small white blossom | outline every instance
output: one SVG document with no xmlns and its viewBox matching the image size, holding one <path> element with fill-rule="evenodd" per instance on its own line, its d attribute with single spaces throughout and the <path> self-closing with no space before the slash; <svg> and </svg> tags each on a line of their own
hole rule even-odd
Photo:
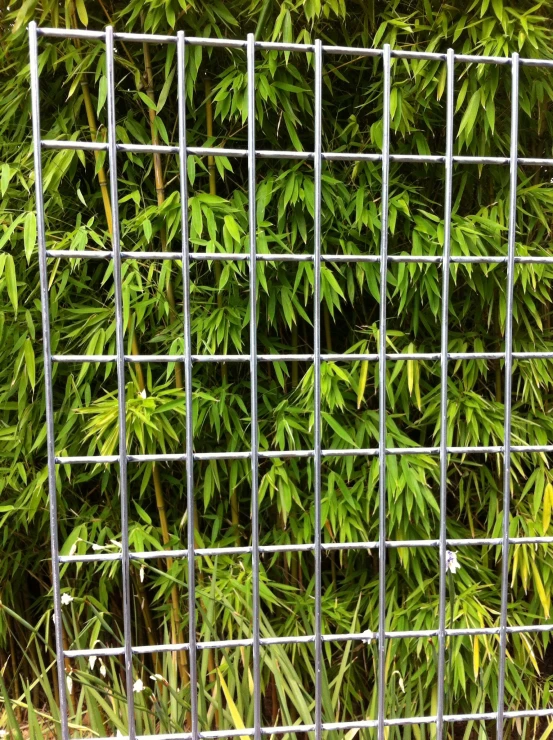
<svg viewBox="0 0 553 740">
<path fill-rule="evenodd" d="M 397 670 L 392 673 L 392 675 L 397 674 L 398 676 L 398 683 L 403 693 L 405 693 L 405 688 L 404 681 L 402 677 L 400 672 Z"/>
<path fill-rule="evenodd" d="M 453 574 L 455 574 L 457 570 L 461 567 L 458 561 L 456 552 L 451 551 L 447 550 L 446 553 L 446 571 L 450 571 Z"/>
<path fill-rule="evenodd" d="M 140 569 L 140 581 L 143 582 L 144 580 L 145 574 L 145 570 L 143 565 Z"/>
<path fill-rule="evenodd" d="M 122 544 L 119 542 L 115 540 L 111 539 L 110 542 L 115 546 L 119 548 L 122 548 Z"/>
<path fill-rule="evenodd" d="M 71 694 L 72 694 L 73 685 L 73 681 L 70 675 L 67 675 L 66 678 L 67 689 L 70 695 Z"/>
<path fill-rule="evenodd" d="M 92 543 L 92 549 L 95 551 L 100 551 L 105 549 L 104 547 L 98 544 L 94 543 L 93 545 Z"/>
<path fill-rule="evenodd" d="M 141 391 L 140 391 L 138 395 L 145 399 L 147 398 L 147 392 L 145 388 Z"/>
<path fill-rule="evenodd" d="M 8 736 L 8 734 L 6 730 L 0 729 L 0 738 L 3 738 Z"/>
<path fill-rule="evenodd" d="M 107 672 L 106 667 L 102 660 L 100 658 L 100 672 L 103 677 L 105 677 Z"/>
<path fill-rule="evenodd" d="M 373 632 L 369 629 L 368 629 L 361 633 L 361 634 L 365 636 L 362 642 L 366 644 L 370 644 L 375 637 L 375 633 Z"/>
<path fill-rule="evenodd" d="M 134 682 L 133 687 L 133 692 L 135 693 L 139 693 L 143 691 L 144 687 L 144 685 L 141 679 L 138 679 Z"/>
<path fill-rule="evenodd" d="M 68 605 L 74 600 L 73 596 L 67 593 L 63 593 L 61 596 L 61 601 L 62 605 Z"/>
<path fill-rule="evenodd" d="M 97 657 L 96 655 L 93 655 L 89 656 L 89 664 L 90 670 L 93 670 L 97 659 Z"/>
<path fill-rule="evenodd" d="M 83 540 L 79 537 L 71 547 L 69 553 L 70 556 L 73 556 L 75 553 L 77 549 L 77 543 Z"/>
</svg>

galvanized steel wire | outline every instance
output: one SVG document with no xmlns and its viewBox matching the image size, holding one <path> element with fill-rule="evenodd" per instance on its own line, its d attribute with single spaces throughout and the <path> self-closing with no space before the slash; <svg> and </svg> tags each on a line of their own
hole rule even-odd
<svg viewBox="0 0 553 740">
<path fill-rule="evenodd" d="M 509 626 L 507 617 L 509 547 L 518 544 L 553 544 L 553 537 L 509 537 L 510 465 L 512 453 L 553 453 L 553 445 L 511 445 L 511 394 L 513 359 L 553 359 L 553 352 L 513 352 L 513 297 L 515 264 L 551 264 L 553 256 L 518 256 L 515 251 L 517 167 L 553 166 L 553 159 L 518 158 L 518 87 L 520 66 L 553 68 L 552 60 L 462 55 L 401 50 L 327 46 L 316 40 L 314 44 L 258 43 L 250 33 L 245 41 L 188 37 L 181 31 L 174 35 L 117 33 L 109 26 L 104 31 L 40 28 L 34 22 L 29 25 L 30 62 L 37 220 L 45 371 L 49 501 L 56 647 L 62 739 L 70 740 L 64 660 L 92 656 L 120 656 L 124 657 L 128 708 L 128 738 L 190 740 L 245 736 L 312 732 L 321 740 L 323 731 L 376 727 L 379 740 L 384 740 L 386 727 L 435 723 L 437 739 L 443 737 L 445 723 L 478 720 L 495 720 L 499 740 L 503 737 L 505 719 L 553 716 L 553 709 L 505 711 L 504 702 L 507 634 L 553 632 L 553 625 Z M 379 551 L 378 657 L 378 718 L 348 722 L 324 722 L 322 716 L 322 644 L 366 639 L 366 634 L 322 634 L 322 552 L 354 549 Z M 97 40 L 105 43 L 108 111 L 107 142 L 45 140 L 41 138 L 39 92 L 38 37 Z M 47 249 L 42 178 L 42 149 L 64 149 L 107 152 L 110 171 L 110 191 L 113 208 L 113 230 L 111 250 L 85 251 Z M 122 144 L 116 141 L 114 41 L 177 44 L 178 140 L 177 146 Z M 51 353 L 48 289 L 48 259 L 113 260 L 116 326 L 116 355 L 55 355 Z M 187 147 L 185 46 L 245 49 L 247 65 L 248 149 Z M 182 239 L 181 252 L 122 252 L 119 231 L 117 155 L 123 152 L 176 154 L 179 158 Z M 55 453 L 52 363 L 116 363 L 118 386 L 119 452 L 113 455 L 59 456 Z M 255 54 L 257 49 L 314 53 L 314 143 L 312 152 L 255 150 Z M 187 156 L 238 156 L 248 160 L 249 254 L 194 253 L 189 251 L 188 220 Z M 322 152 L 322 71 L 324 54 L 383 58 L 383 137 L 381 153 Z M 120 552 L 60 556 L 57 525 L 56 464 L 119 464 L 122 539 Z M 125 355 L 121 261 L 128 260 L 178 260 L 182 262 L 184 353 L 175 355 Z M 335 255 L 321 254 L 321 183 L 323 161 L 367 161 L 382 163 L 381 254 Z M 190 262 L 197 260 L 249 261 L 250 320 L 250 347 L 248 355 L 193 355 L 190 318 Z M 185 453 L 129 455 L 126 448 L 125 365 L 143 362 L 183 362 L 185 371 L 186 426 Z M 256 162 L 265 158 L 313 161 L 314 169 L 314 254 L 258 254 L 256 250 Z M 380 264 L 380 316 L 377 354 L 322 354 L 320 337 L 321 269 L 322 263 L 371 262 Z M 67 562 L 121 562 L 124 642 L 122 647 L 64 650 L 61 631 L 60 565 Z M 314 262 L 314 337 L 312 354 L 257 354 L 256 263 L 263 261 Z M 446 150 L 444 155 L 401 155 L 390 153 L 391 59 L 435 60 L 446 63 Z M 512 82 L 510 157 L 454 156 L 454 64 L 510 65 Z M 192 417 L 192 366 L 202 362 L 249 362 L 251 381 L 251 451 L 194 453 Z M 454 165 L 491 164 L 510 166 L 510 188 L 507 256 L 462 256 L 451 254 L 452 174 Z M 187 509 L 187 549 L 138 552 L 129 549 L 127 471 L 128 463 L 178 461 L 186 463 Z M 392 162 L 443 164 L 445 168 L 444 245 L 441 256 L 388 255 L 388 172 Z M 506 327 L 504 352 L 448 353 L 448 313 L 450 264 L 506 264 Z M 379 362 L 379 447 L 364 449 L 323 449 L 321 442 L 321 362 Z M 251 460 L 252 541 L 250 546 L 196 548 L 194 541 L 194 460 Z M 259 449 L 257 398 L 257 362 L 312 361 L 314 377 L 313 450 L 264 451 Z M 389 263 L 443 264 L 441 352 L 399 354 L 386 352 L 387 267 Z M 189 642 L 142 646 L 131 644 L 130 562 L 154 558 L 187 558 L 188 564 Z M 448 361 L 461 359 L 504 360 L 505 382 L 504 442 L 501 446 L 457 447 L 447 445 Z M 322 459 L 347 456 L 379 457 L 379 540 L 374 542 L 322 543 L 321 471 Z M 253 606 L 252 638 L 196 642 L 195 558 L 220 554 L 252 556 Z M 260 546 L 258 499 L 258 463 L 267 458 L 313 458 L 315 535 L 313 544 Z M 449 454 L 500 454 L 504 459 L 502 537 L 457 540 L 447 537 L 447 467 Z M 441 435 L 439 447 L 389 448 L 386 442 L 386 362 L 409 361 L 440 361 L 441 389 L 440 405 Z M 189 653 L 191 730 L 186 732 L 143 736 L 135 735 L 132 660 L 135 655 L 180 650 Z M 439 455 L 440 465 L 440 530 L 438 539 L 409 541 L 386 540 L 386 460 L 389 455 Z M 260 555 L 289 552 L 315 553 L 314 635 L 264 638 L 260 634 Z M 254 727 L 200 732 L 198 726 L 197 652 L 207 649 L 252 646 Z M 501 607 L 498 627 L 446 629 L 446 565 L 447 547 L 475 546 L 500 546 L 502 552 Z M 386 549 L 399 547 L 436 548 L 440 556 L 438 630 L 390 631 L 386 629 Z M 314 724 L 267 727 L 261 726 L 261 646 L 313 644 L 315 673 Z M 495 711 L 466 714 L 444 714 L 446 641 L 449 636 L 499 635 L 498 703 Z M 438 688 L 436 716 L 393 718 L 385 717 L 385 665 L 387 640 L 438 637 Z"/>
</svg>

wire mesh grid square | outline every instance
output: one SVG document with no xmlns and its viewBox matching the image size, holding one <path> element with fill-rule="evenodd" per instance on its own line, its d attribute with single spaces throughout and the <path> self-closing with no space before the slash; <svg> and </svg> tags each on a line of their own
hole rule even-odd
<svg viewBox="0 0 553 740">
<path fill-rule="evenodd" d="M 553 359 L 553 352 L 513 352 L 513 299 L 515 263 L 553 263 L 553 257 L 520 257 L 515 250 L 517 166 L 553 166 L 553 160 L 518 157 L 518 96 L 520 66 L 553 67 L 552 61 L 512 57 L 491 57 L 422 52 L 331 46 L 256 41 L 251 33 L 246 41 L 186 37 L 182 30 L 174 36 L 97 31 L 39 28 L 32 22 L 29 31 L 36 199 L 44 346 L 50 515 L 57 664 L 63 740 L 70 739 L 64 658 L 120 655 L 124 658 L 128 708 L 128 738 L 164 737 L 179 740 L 276 734 L 311 733 L 320 740 L 324 731 L 374 728 L 380 740 L 384 740 L 387 726 L 434 724 L 437 738 L 443 738 L 445 723 L 487 719 L 496 723 L 496 738 L 503 738 L 505 719 L 553 715 L 553 709 L 504 710 L 507 634 L 552 631 L 553 625 L 507 626 L 509 545 L 553 543 L 553 537 L 509 537 L 509 524 L 511 452 L 553 452 L 553 445 L 512 445 L 511 440 L 511 392 L 513 359 Z M 184 353 L 180 355 L 125 355 L 121 264 L 138 253 L 121 251 L 118 206 L 113 209 L 112 251 L 92 252 L 46 249 L 41 149 L 67 149 L 108 152 L 111 203 L 118 204 L 117 152 L 172 153 L 179 157 L 182 245 L 181 252 L 140 252 L 141 260 L 182 260 Z M 227 355 L 192 355 L 190 317 L 190 261 L 205 259 L 247 260 L 249 264 L 250 318 L 250 352 L 231 359 L 249 364 L 251 377 L 251 452 L 193 453 L 192 413 L 186 413 L 185 453 L 128 455 L 126 444 L 125 365 L 132 362 L 180 362 L 184 364 L 186 409 L 192 408 L 192 364 L 199 361 L 225 362 Z M 386 447 L 386 386 L 379 383 L 379 445 L 369 449 L 321 449 L 321 362 L 368 360 L 378 364 L 380 378 L 386 378 L 386 363 L 399 360 L 440 361 L 440 428 L 446 427 L 448 403 L 447 382 L 449 360 L 500 359 L 505 361 L 504 445 L 500 446 L 450 447 L 442 432 L 439 447 L 391 448 Z M 187 516 L 187 549 L 146 552 L 129 551 L 127 465 L 134 462 L 185 461 L 188 512 L 194 511 L 193 460 L 234 459 L 251 460 L 252 546 L 224 548 L 194 548 L 194 516 Z M 325 641 L 367 640 L 367 634 L 322 635 L 321 558 L 326 551 L 354 549 L 376 550 L 379 561 L 378 631 L 370 635 L 377 641 L 377 719 L 329 723 L 322 720 L 322 654 Z M 42 139 L 40 123 L 38 37 L 90 39 L 105 43 L 107 88 L 107 143 Z M 177 44 L 178 146 L 121 144 L 116 141 L 114 40 L 139 43 Z M 47 260 L 72 257 L 113 260 L 116 322 L 116 355 L 55 355 L 51 354 Z M 185 80 L 185 47 L 199 46 L 246 50 L 247 65 L 247 149 L 188 147 L 186 133 Z M 117 366 L 119 454 L 107 456 L 56 457 L 54 443 L 52 365 L 61 362 L 115 362 Z M 187 155 L 246 157 L 248 166 L 249 254 L 205 254 L 189 252 L 188 229 Z M 314 139 L 312 152 L 255 150 L 255 49 L 304 52 L 314 54 Z M 381 154 L 321 152 L 323 55 L 380 57 L 383 64 L 383 132 Z M 120 465 L 121 553 L 60 556 L 57 531 L 56 464 L 113 463 Z M 382 164 L 382 226 L 379 255 L 329 255 L 321 253 L 321 174 L 323 161 L 370 161 Z M 256 161 L 265 157 L 313 161 L 314 185 L 314 254 L 258 254 L 256 250 Z M 64 650 L 61 631 L 60 563 L 110 560 L 121 561 L 124 646 L 113 648 Z M 321 264 L 347 262 L 378 262 L 380 269 L 380 290 L 378 354 L 321 354 L 320 336 Z M 257 355 L 256 298 L 256 261 L 311 261 L 314 267 L 313 354 Z M 394 155 L 390 150 L 391 58 L 440 61 L 446 63 L 446 154 Z M 507 256 L 451 256 L 452 171 L 455 163 L 509 165 L 510 178 Z M 454 64 L 500 64 L 511 68 L 511 132 L 509 157 L 454 156 Z M 444 247 L 442 256 L 388 255 L 388 221 L 389 171 L 391 162 L 442 164 L 445 169 Z M 295 359 L 314 363 L 314 416 L 313 449 L 271 452 L 258 450 L 257 363 Z M 448 352 L 449 272 L 452 263 L 506 264 L 506 323 L 504 352 Z M 432 262 L 442 264 L 441 350 L 433 353 L 399 354 L 386 352 L 386 271 L 390 262 Z M 131 644 L 130 561 L 163 557 L 188 559 L 189 642 L 145 647 Z M 362 456 L 379 459 L 379 538 L 375 542 L 323 543 L 321 539 L 321 465 L 323 457 Z M 198 643 L 196 633 L 195 558 L 207 555 L 248 553 L 252 558 L 253 604 L 252 638 Z M 270 457 L 311 459 L 314 467 L 314 542 L 306 545 L 260 545 L 258 509 L 258 461 Z M 476 453 L 502 454 L 504 462 L 502 536 L 496 538 L 448 539 L 446 520 L 448 454 Z M 187 650 L 189 657 L 191 730 L 178 733 L 138 736 L 135 731 L 132 656 L 168 650 Z M 260 638 L 260 554 L 295 551 L 312 551 L 315 569 L 314 634 L 298 637 Z M 386 540 L 386 456 L 424 453 L 440 457 L 439 539 L 416 541 Z M 197 652 L 205 649 L 252 646 L 254 727 L 200 732 L 198 728 Z M 501 607 L 498 627 L 446 629 L 446 574 L 450 547 L 498 545 L 502 550 Z M 439 556 L 439 622 L 437 630 L 386 631 L 386 549 L 411 546 L 437 548 Z M 313 643 L 315 659 L 314 703 L 315 717 L 312 725 L 262 727 L 260 647 L 301 643 Z M 469 714 L 444 714 L 446 638 L 465 635 L 499 635 L 498 702 L 494 711 Z M 389 719 L 385 715 L 385 661 L 387 640 L 416 637 L 438 638 L 437 699 L 435 715 Z"/>
</svg>

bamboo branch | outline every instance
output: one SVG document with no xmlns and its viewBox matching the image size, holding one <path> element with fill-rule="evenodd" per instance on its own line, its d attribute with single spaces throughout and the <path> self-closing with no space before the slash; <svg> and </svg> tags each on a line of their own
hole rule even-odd
<svg viewBox="0 0 553 740">
<path fill-rule="evenodd" d="M 164 174 L 160 154 L 153 153 L 155 183 L 158 207 L 162 206 L 166 199 Z M 143 45 L 146 79 L 146 93 L 155 106 L 154 81 L 149 44 L 145 43 Z M 169 273 L 167 281 L 167 299 L 170 309 L 170 316 L 174 321 L 177 317 L 176 304 L 173 287 L 171 263 L 168 264 Z M 156 146 L 160 144 L 156 123 L 157 111 L 152 108 L 148 108 L 152 144 Z M 175 385 L 179 390 L 184 388 L 182 364 L 175 362 Z M 160 233 L 160 239 L 163 252 L 167 250 L 167 234 L 165 224 L 163 224 Z"/>
<path fill-rule="evenodd" d="M 205 76 L 204 85 L 206 112 L 206 131 L 208 139 L 213 138 L 213 115 L 211 82 L 208 76 Z M 209 189 L 210 195 L 217 195 L 216 174 L 215 157 L 209 154 L 208 159 Z M 222 269 L 220 261 L 215 261 L 214 265 L 216 284 L 217 288 L 220 283 Z M 222 375 L 223 383 L 227 383 L 228 373 L 227 365 L 223 362 L 221 371 Z M 223 298 L 222 293 L 218 290 L 217 297 L 217 305 L 220 310 L 223 306 Z"/>
<path fill-rule="evenodd" d="M 154 488 L 161 526 L 163 542 L 166 545 L 170 539 L 159 468 L 154 465 L 153 474 Z M 172 605 L 172 632 L 173 642 L 184 642 L 179 609 L 179 599 L 177 586 L 173 585 L 171 597 Z M 109 235 L 113 236 L 113 222 L 111 204 L 104 167 L 102 165 L 98 170 L 98 178 L 102 194 Z M 88 83 L 84 78 L 81 84 L 88 122 L 92 140 L 96 142 L 97 134 L 97 126 Z M 186 684 L 188 680 L 187 660 L 185 651 L 178 651 L 180 679 Z M 138 362 L 135 367 L 139 389 L 141 393 L 146 389 L 143 371 Z M 132 317 L 129 322 L 132 328 L 132 354 L 139 355 L 139 348 Z M 72 3 L 70 13 L 73 26 L 77 29 L 77 20 L 74 2 Z M 171 569 L 172 559 L 167 559 L 166 563 L 167 571 Z M 80 42 L 77 38 L 75 45 L 80 47 Z M 95 158 L 98 159 L 99 153 L 95 151 Z M 174 309 L 174 296 L 173 298 L 173 311 Z"/>
</svg>

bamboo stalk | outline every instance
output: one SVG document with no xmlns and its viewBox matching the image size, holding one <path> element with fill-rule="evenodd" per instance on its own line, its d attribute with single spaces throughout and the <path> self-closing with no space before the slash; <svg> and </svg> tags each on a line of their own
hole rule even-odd
<svg viewBox="0 0 553 740">
<path fill-rule="evenodd" d="M 211 139 L 213 136 L 213 117 L 212 94 L 211 82 L 207 74 L 204 80 L 204 87 L 206 111 L 206 129 L 207 137 Z M 237 493 L 234 487 L 230 494 L 231 520 L 235 533 L 235 540 L 236 546 L 240 546 L 241 542 L 239 531 L 239 503 Z M 209 154 L 208 159 L 209 187 L 209 191 L 211 195 L 217 195 L 217 188 L 215 158 Z M 216 285 L 219 286 L 222 268 L 220 262 L 216 261 L 214 264 Z M 226 384 L 228 380 L 228 369 L 226 363 L 222 363 L 221 372 L 223 384 Z M 222 294 L 219 290 L 217 293 L 217 305 L 220 310 L 223 306 L 223 298 Z"/>
<path fill-rule="evenodd" d="M 156 501 L 164 545 L 168 544 L 170 537 L 159 466 L 153 464 L 153 479 Z M 182 643 L 184 638 L 180 616 L 178 588 L 174 585 L 171 590 L 172 612 L 172 641 Z M 162 206 L 165 200 L 165 180 L 160 155 L 156 153 L 153 156 L 156 193 L 158 206 Z M 144 43 L 143 47 L 146 83 L 146 94 L 155 105 L 154 79 L 149 44 Z M 187 663 L 187 657 L 185 651 L 179 651 L 177 656 L 180 676 L 186 686 L 189 682 Z M 176 306 L 171 275 L 171 265 L 167 283 L 167 298 L 170 308 L 170 312 L 173 319 L 177 316 Z M 157 112 L 152 108 L 148 108 L 152 145 L 160 145 L 156 124 Z M 175 385 L 178 390 L 182 390 L 184 386 L 182 364 L 175 363 Z M 163 252 L 167 250 L 167 235 L 165 225 L 160 229 L 160 239 Z M 171 558 L 167 558 L 167 571 L 171 569 L 173 562 Z"/>
<path fill-rule="evenodd" d="M 20 683 L 15 644 L 13 637 L 12 629 L 10 628 L 8 619 L 6 616 L 6 620 L 8 623 L 8 627 L 9 643 L 12 673 L 13 690 L 12 692 L 14 696 L 19 697 L 23 691 Z M 16 705 L 15 710 L 15 715 L 19 723 L 22 717 L 22 711 L 20 706 Z"/>
<path fill-rule="evenodd" d="M 206 113 L 206 131 L 208 139 L 213 138 L 213 114 L 211 82 L 207 74 L 204 81 L 204 86 Z M 214 156 L 210 155 L 208 157 L 209 189 L 210 195 L 217 195 L 216 172 L 215 160 Z M 215 261 L 214 265 L 216 286 L 219 287 L 222 269 L 220 261 Z M 228 373 L 227 365 L 223 362 L 221 370 L 223 383 L 227 383 Z M 220 310 L 223 306 L 223 298 L 222 293 L 218 291 L 217 296 L 217 305 Z"/>
<path fill-rule="evenodd" d="M 330 313 L 327 304 L 323 302 L 323 310 L 324 322 L 325 334 L 326 348 L 329 353 L 333 352 L 332 351 L 332 339 L 330 317 Z"/>
<path fill-rule="evenodd" d="M 298 354 L 298 327 L 297 322 L 298 318 L 296 316 L 296 321 L 292 325 L 292 350 L 293 354 Z M 292 368 L 291 379 L 292 389 L 296 388 L 298 384 L 299 371 L 299 364 L 297 360 L 292 360 Z"/>
<path fill-rule="evenodd" d="M 166 199 L 165 180 L 160 154 L 154 152 L 153 156 L 156 193 L 158 206 L 162 206 Z M 146 94 L 155 105 L 154 81 L 149 44 L 145 43 L 143 45 L 146 79 Z M 171 262 L 168 266 L 169 273 L 167 283 L 166 294 L 170 309 L 170 316 L 174 321 L 177 317 L 176 303 L 173 286 Z M 152 144 L 156 146 L 160 144 L 156 124 L 157 111 L 152 108 L 148 108 Z M 175 384 L 178 390 L 183 389 L 184 385 L 182 364 L 175 362 Z M 165 224 L 160 231 L 160 239 L 163 252 L 167 250 L 167 234 Z"/>
<path fill-rule="evenodd" d="M 154 464 L 153 477 L 155 493 L 164 545 L 169 541 L 169 532 L 159 469 Z M 171 600 L 172 604 L 172 634 L 174 642 L 184 642 L 180 617 L 178 591 L 175 584 L 172 588 Z M 112 212 L 105 170 L 102 165 L 98 171 L 98 178 L 102 194 L 109 234 L 113 235 L 113 227 Z M 97 135 L 97 126 L 89 88 L 84 80 L 81 84 L 91 137 L 95 142 Z M 185 685 L 188 681 L 187 659 L 185 651 L 178 651 L 179 672 L 182 680 Z M 144 392 L 146 388 L 142 366 L 137 362 L 135 369 L 140 392 Z M 133 325 L 132 340 L 132 354 L 139 354 L 139 347 Z M 77 29 L 77 20 L 74 2 L 72 3 L 70 13 L 73 25 Z M 170 570 L 172 563 L 171 559 L 167 559 L 166 564 L 167 570 Z M 75 40 L 75 45 L 79 48 L 80 44 L 79 40 Z M 95 157 L 99 157 L 99 153 L 95 152 Z M 181 388 L 182 386 L 182 370 L 181 372 Z M 173 311 L 174 309 L 174 296 L 173 298 Z"/>
<path fill-rule="evenodd" d="M 133 578 L 136 591 L 138 596 L 140 609 L 143 617 L 146 634 L 149 645 L 153 646 L 157 644 L 154 633 L 155 630 L 151 613 L 145 590 L 139 577 L 138 578 L 134 572 Z M 159 655 L 158 653 L 153 653 L 152 656 L 154 672 L 158 674 L 161 674 Z"/>
<path fill-rule="evenodd" d="M 152 474 L 157 509 L 162 535 L 162 540 L 164 545 L 168 545 L 170 538 L 170 534 L 160 471 L 159 466 L 154 463 Z M 185 642 L 180 615 L 178 586 L 174 584 L 171 589 L 171 621 L 172 643 L 181 643 Z M 187 656 L 185 651 L 181 650 L 177 653 L 179 673 L 182 681 L 184 685 L 188 685 L 189 679 L 187 661 Z M 145 391 L 144 379 L 139 376 L 138 380 L 139 384 L 139 388 L 141 392 Z M 169 573 L 173 563 L 173 558 L 166 558 L 166 568 Z"/>
</svg>

